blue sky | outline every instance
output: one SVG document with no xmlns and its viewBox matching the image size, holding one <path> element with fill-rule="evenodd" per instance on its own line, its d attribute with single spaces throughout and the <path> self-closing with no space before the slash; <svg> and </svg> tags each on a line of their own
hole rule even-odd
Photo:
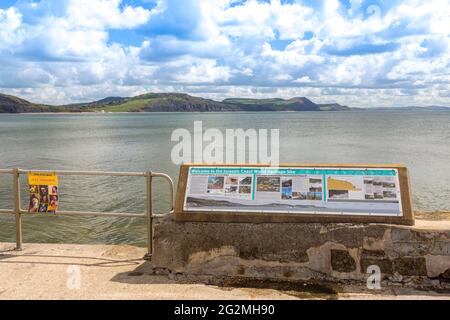
<svg viewBox="0 0 450 320">
<path fill-rule="evenodd" d="M 356 107 L 423 105 L 450 105 L 450 0 L 415 1 L 313 0 L 95 0 L 0 0 L 0 92 L 17 95 L 36 102 L 56 104 L 95 100 L 110 96 L 130 96 L 148 92 L 183 92 L 219 100 L 234 96 L 258 98 L 306 96 L 317 102 L 337 102 Z"/>
</svg>

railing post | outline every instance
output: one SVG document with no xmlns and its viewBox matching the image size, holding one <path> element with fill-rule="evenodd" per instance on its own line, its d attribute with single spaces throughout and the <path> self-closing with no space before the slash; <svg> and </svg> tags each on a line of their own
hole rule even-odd
<svg viewBox="0 0 450 320">
<path fill-rule="evenodd" d="M 153 251 L 153 220 L 152 214 L 153 216 L 152 201 L 152 172 L 147 172 L 146 174 L 147 188 L 147 235 L 148 247 L 147 253 L 144 257 L 145 260 L 150 260 L 152 259 Z"/>
<path fill-rule="evenodd" d="M 14 211 L 16 223 L 16 246 L 15 250 L 19 251 L 22 250 L 22 219 L 21 214 L 20 191 L 20 175 L 19 170 L 20 169 L 16 168 L 13 170 L 14 194 Z"/>
</svg>

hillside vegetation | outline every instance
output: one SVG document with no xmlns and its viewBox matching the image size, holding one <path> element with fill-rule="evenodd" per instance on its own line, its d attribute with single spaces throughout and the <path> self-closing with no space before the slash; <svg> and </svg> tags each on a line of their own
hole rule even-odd
<svg viewBox="0 0 450 320">
<path fill-rule="evenodd" d="M 26 113 L 49 112 L 58 112 L 62 110 L 62 108 L 58 107 L 38 104 L 34 104 L 28 101 L 21 99 L 17 97 L 8 95 L 0 94 L 0 113 Z"/>
<path fill-rule="evenodd" d="M 243 111 L 247 112 L 268 111 L 343 111 L 350 110 L 350 108 L 337 104 L 319 105 L 304 97 L 299 97 L 286 100 L 282 99 L 226 99 L 221 102 L 179 93 L 149 93 L 142 95 L 128 98 L 118 97 L 109 97 L 98 101 L 60 106 L 52 106 L 35 104 L 19 98 L 0 94 L 0 113 L 49 112 L 163 112 L 232 112 Z"/>
</svg>

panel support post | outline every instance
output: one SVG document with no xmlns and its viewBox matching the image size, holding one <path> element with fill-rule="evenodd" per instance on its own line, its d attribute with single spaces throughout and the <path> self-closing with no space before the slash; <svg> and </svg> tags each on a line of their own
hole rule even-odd
<svg viewBox="0 0 450 320">
<path fill-rule="evenodd" d="M 152 180 L 153 176 L 151 171 L 146 173 L 147 189 L 147 215 L 146 213 L 147 221 L 147 240 L 148 242 L 147 253 L 144 257 L 145 260 L 150 260 L 152 259 L 153 251 L 153 222 L 152 195 Z"/>
<path fill-rule="evenodd" d="M 20 176 L 19 169 L 15 168 L 13 171 L 14 205 L 15 222 L 16 232 L 16 246 L 15 250 L 20 251 L 22 250 L 22 219 L 21 215 L 20 192 Z"/>
</svg>

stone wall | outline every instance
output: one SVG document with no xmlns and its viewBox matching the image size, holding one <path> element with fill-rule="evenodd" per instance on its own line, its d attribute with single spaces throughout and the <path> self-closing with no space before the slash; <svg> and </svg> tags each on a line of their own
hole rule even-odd
<svg viewBox="0 0 450 320">
<path fill-rule="evenodd" d="M 150 267 L 156 269 L 165 269 L 171 272 L 190 276 L 229 277 L 243 279 L 267 279 L 279 281 L 304 281 L 346 283 L 365 285 L 368 277 L 368 267 L 375 265 L 381 269 L 383 284 L 435 288 L 446 290 L 450 289 L 450 221 L 418 221 L 416 227 L 411 227 L 375 224 L 290 224 L 268 223 L 257 224 L 241 223 L 177 223 L 169 217 L 160 220 L 155 224 L 154 254 Z"/>
</svg>

